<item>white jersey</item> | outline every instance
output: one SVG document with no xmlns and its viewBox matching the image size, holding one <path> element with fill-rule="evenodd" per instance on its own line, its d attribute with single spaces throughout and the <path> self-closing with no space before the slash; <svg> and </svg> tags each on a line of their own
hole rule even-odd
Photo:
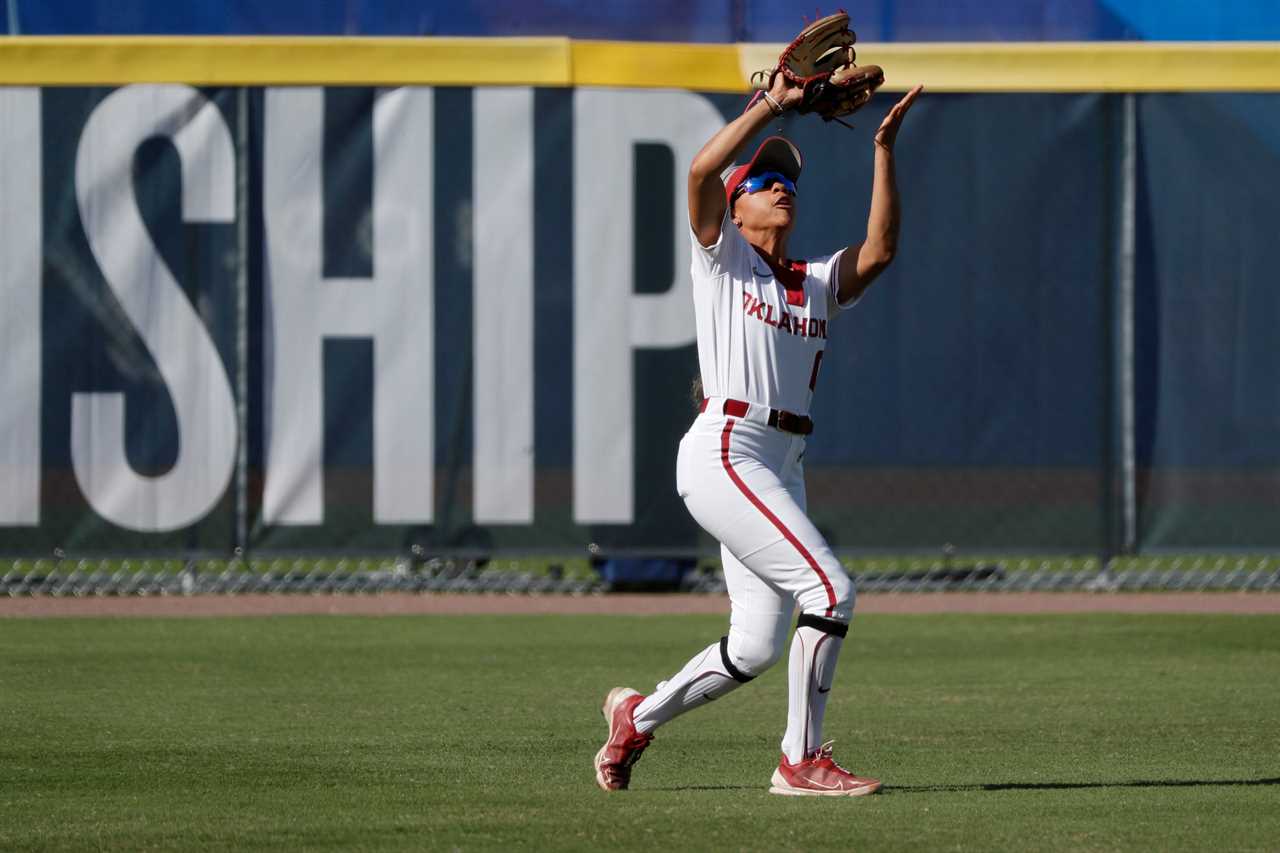
<svg viewBox="0 0 1280 853">
<path fill-rule="evenodd" d="M 693 246 L 691 267 L 701 380 L 705 397 L 727 397 L 803 415 L 808 415 L 831 319 L 854 300 L 840 306 L 836 297 L 838 264 L 843 251 L 791 265 L 793 269 L 780 271 L 783 281 L 744 237 L 725 212 L 719 240 L 712 247 L 703 247 L 690 229 Z"/>
</svg>

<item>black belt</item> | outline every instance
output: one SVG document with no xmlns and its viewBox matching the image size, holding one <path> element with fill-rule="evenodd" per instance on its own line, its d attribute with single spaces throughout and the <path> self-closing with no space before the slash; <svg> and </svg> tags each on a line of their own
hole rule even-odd
<svg viewBox="0 0 1280 853">
<path fill-rule="evenodd" d="M 811 418 L 805 415 L 798 415 L 791 412 L 770 408 L 767 424 L 784 432 L 800 435 L 810 435 L 813 430 L 813 423 Z M 724 415 L 741 418 L 745 417 L 748 412 L 750 404 L 743 401 L 725 398 L 722 409 Z M 701 413 L 706 411 L 708 400 L 704 398 L 700 407 Z"/>
</svg>

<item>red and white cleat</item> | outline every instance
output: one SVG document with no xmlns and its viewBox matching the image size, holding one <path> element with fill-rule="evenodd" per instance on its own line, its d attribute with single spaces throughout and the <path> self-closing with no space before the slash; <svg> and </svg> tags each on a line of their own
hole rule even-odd
<svg viewBox="0 0 1280 853">
<path fill-rule="evenodd" d="M 609 725 L 609 737 L 594 758 L 597 785 L 605 790 L 626 790 L 629 785 L 632 767 L 652 740 L 653 735 L 637 732 L 633 719 L 635 707 L 645 698 L 632 688 L 614 687 L 607 695 L 601 711 Z"/>
<path fill-rule="evenodd" d="M 834 762 L 830 741 L 794 765 L 789 763 L 785 755 L 781 757 L 779 765 L 772 775 L 770 793 L 793 796 L 859 796 L 873 794 L 881 788 L 881 782 L 875 779 L 855 776 Z"/>
</svg>

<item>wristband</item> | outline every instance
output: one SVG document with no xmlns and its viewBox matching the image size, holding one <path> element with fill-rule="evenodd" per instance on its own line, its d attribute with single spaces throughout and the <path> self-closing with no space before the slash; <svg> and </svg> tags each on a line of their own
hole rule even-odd
<svg viewBox="0 0 1280 853">
<path fill-rule="evenodd" d="M 784 110 L 782 106 L 767 92 L 763 92 L 764 98 L 775 116 L 779 116 L 783 114 Z"/>
</svg>

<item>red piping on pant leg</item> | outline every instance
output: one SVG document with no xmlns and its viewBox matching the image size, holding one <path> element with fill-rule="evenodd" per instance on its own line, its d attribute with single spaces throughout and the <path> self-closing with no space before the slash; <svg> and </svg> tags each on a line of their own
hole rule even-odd
<svg viewBox="0 0 1280 853">
<path fill-rule="evenodd" d="M 728 420 L 722 432 L 721 445 L 721 453 L 722 463 L 728 475 L 737 487 L 749 500 L 797 550 L 807 563 L 818 575 L 826 591 L 829 603 L 825 614 L 828 618 L 833 614 L 836 606 L 836 598 L 831 583 L 816 561 L 795 535 L 768 508 L 747 486 L 733 468 L 729 460 L 730 436 L 734 424 L 734 420 Z"/>
</svg>

